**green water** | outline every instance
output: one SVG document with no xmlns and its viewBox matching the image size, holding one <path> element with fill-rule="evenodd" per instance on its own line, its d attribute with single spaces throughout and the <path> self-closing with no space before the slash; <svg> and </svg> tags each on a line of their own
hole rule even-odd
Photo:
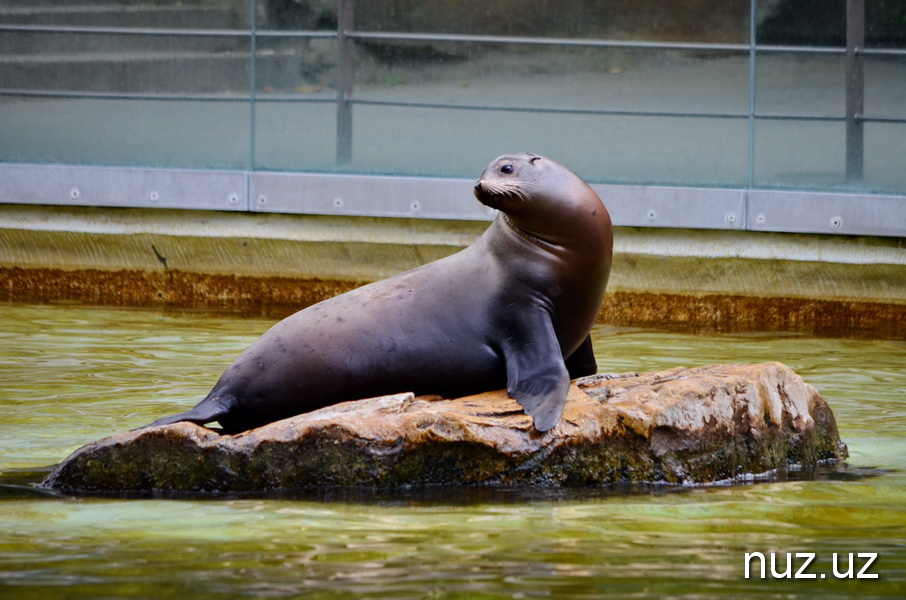
<svg viewBox="0 0 906 600">
<path fill-rule="evenodd" d="M 532 491 L 491 491 L 382 494 L 366 497 L 337 493 L 314 499 L 127 500 L 70 498 L 43 494 L 34 488 L 47 469 L 84 443 L 131 428 L 195 403 L 207 392 L 224 367 L 269 325 L 269 321 L 194 314 L 70 307 L 0 306 L 0 598 L 558 598 L 784 597 L 862 598 L 906 596 L 906 342 L 816 339 L 792 335 L 690 335 L 656 331 L 600 328 L 594 334 L 601 371 L 639 371 L 722 362 L 782 361 L 792 367 L 827 397 L 852 455 L 845 470 L 829 479 L 638 493 L 590 489 L 575 494 Z M 787 553 L 813 553 L 817 556 L 804 572 L 814 579 L 761 577 L 755 561 L 751 579 L 744 578 L 745 552 L 778 553 L 778 571 L 785 572 Z M 878 553 L 867 572 L 878 579 L 835 578 L 831 559 L 837 554 L 839 571 L 847 571 L 850 553 Z M 866 560 L 855 555 L 856 573 Z"/>
</svg>

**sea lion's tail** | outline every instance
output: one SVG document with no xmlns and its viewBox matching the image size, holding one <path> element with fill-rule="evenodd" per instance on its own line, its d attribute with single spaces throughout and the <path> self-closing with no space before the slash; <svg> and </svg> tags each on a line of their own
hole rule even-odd
<svg viewBox="0 0 906 600">
<path fill-rule="evenodd" d="M 203 400 L 191 410 L 163 417 L 156 420 L 141 428 L 168 425 L 179 422 L 191 422 L 200 425 L 204 425 L 218 420 L 228 415 L 232 409 L 235 403 L 235 397 L 230 395 L 216 396 L 209 396 Z"/>
</svg>

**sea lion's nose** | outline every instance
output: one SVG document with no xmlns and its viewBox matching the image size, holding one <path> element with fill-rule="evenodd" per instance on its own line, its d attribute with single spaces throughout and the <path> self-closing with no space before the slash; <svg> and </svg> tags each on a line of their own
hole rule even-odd
<svg viewBox="0 0 906 600">
<path fill-rule="evenodd" d="M 480 193 L 483 191 L 481 182 L 480 180 L 475 184 L 474 189 L 475 193 Z"/>
</svg>

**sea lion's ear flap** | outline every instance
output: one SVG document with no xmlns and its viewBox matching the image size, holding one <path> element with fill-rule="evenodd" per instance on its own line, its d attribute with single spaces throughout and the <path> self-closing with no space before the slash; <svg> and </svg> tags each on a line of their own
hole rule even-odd
<svg viewBox="0 0 906 600">
<path fill-rule="evenodd" d="M 542 160 L 540 156 L 534 156 L 529 160 L 530 164 L 534 165 L 536 161 Z"/>
<path fill-rule="evenodd" d="M 519 331 L 510 332 L 504 352 L 508 381 L 507 388 L 509 396 L 521 404 L 526 413 L 532 417 L 536 429 L 542 432 L 550 430 L 558 423 L 563 411 L 570 382 L 570 377 L 561 355 L 560 347 L 549 316 L 546 312 L 527 316 L 519 325 Z"/>
</svg>

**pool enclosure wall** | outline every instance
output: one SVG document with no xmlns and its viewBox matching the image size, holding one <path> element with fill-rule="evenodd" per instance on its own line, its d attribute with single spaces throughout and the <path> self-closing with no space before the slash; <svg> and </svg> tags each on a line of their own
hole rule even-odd
<svg viewBox="0 0 906 600">
<path fill-rule="evenodd" d="M 533 2 L 462 2 L 241 0 L 151 1 L 105 5 L 67 0 L 0 0 L 0 203 L 140 207 L 476 220 L 490 218 L 470 196 L 470 183 L 496 154 L 524 150 L 545 154 L 573 168 L 598 188 L 617 225 L 892 236 L 906 235 L 906 9 L 900 3 L 865 0 L 810 2 L 801 0 Z"/>
</svg>

